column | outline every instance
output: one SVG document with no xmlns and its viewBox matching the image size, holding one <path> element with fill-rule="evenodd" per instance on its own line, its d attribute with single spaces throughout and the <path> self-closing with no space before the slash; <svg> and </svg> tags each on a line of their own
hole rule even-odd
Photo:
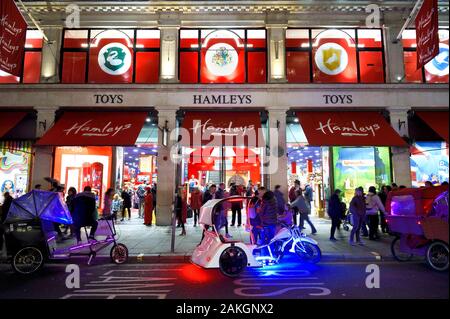
<svg viewBox="0 0 450 319">
<path fill-rule="evenodd" d="M 410 152 L 409 147 L 391 147 L 392 159 L 393 181 L 399 185 L 404 185 L 407 187 L 411 187 L 412 183 L 411 179 L 410 160 Z M 397 132 L 400 136 L 404 137 L 408 137 L 408 118 L 407 109 L 389 109 L 390 113 L 390 117 L 391 125 Z"/>
<path fill-rule="evenodd" d="M 41 83 L 59 83 L 59 73 L 60 53 L 62 37 L 62 28 L 53 27 L 55 28 L 47 28 L 43 29 L 44 32 L 48 39 L 48 41 L 44 41 L 42 51 L 41 74 Z"/>
<path fill-rule="evenodd" d="M 160 83 L 178 83 L 178 44 L 179 26 L 160 26 L 161 38 L 161 42 L 160 47 L 161 51 L 160 62 Z"/>
<path fill-rule="evenodd" d="M 44 180 L 45 177 L 49 177 L 52 175 L 53 157 L 53 146 L 35 146 L 34 153 L 33 165 L 32 170 L 32 187 L 37 184 L 43 185 L 43 189 L 47 189 L 48 182 Z M 55 119 L 55 112 L 58 107 L 36 107 L 37 115 L 36 137 L 38 138 L 42 137 L 47 130 L 52 126 Z"/>
<path fill-rule="evenodd" d="M 279 109 L 269 110 L 269 133 L 270 161 L 268 166 L 266 167 L 266 171 L 269 176 L 270 183 L 269 186 L 272 191 L 276 185 L 281 185 L 281 190 L 285 195 L 286 200 L 287 198 L 288 187 L 287 182 L 287 152 L 286 129 L 286 114 L 287 108 L 285 109 Z"/>
<path fill-rule="evenodd" d="M 176 127 L 176 109 L 170 110 L 158 110 L 158 124 L 159 128 L 158 139 L 158 148 L 157 165 L 158 169 L 157 186 L 157 198 L 156 217 L 157 225 L 166 226 L 171 225 L 172 210 L 172 206 L 176 189 L 176 175 L 177 163 L 171 159 L 171 151 L 176 141 L 170 138 L 167 138 L 167 145 L 164 147 L 164 133 L 161 128 L 167 127 L 168 135 L 175 133 Z"/>
<path fill-rule="evenodd" d="M 282 83 L 286 82 L 286 73 L 285 50 L 285 38 L 286 26 L 282 25 L 267 25 L 268 44 L 269 42 L 268 54 L 269 68 L 268 66 L 269 74 L 269 83 Z"/>
<path fill-rule="evenodd" d="M 384 28 L 385 46 L 386 72 L 386 83 L 399 83 L 404 82 L 405 75 L 404 64 L 403 47 L 401 39 L 397 42 L 396 38 L 402 27 L 403 20 L 398 18 L 399 16 L 390 18 L 385 18 L 386 27 Z"/>
</svg>

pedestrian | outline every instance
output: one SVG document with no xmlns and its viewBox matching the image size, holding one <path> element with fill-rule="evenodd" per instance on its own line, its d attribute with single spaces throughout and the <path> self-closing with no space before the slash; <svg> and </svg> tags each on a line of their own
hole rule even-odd
<svg viewBox="0 0 450 319">
<path fill-rule="evenodd" d="M 102 217 L 107 218 L 105 219 L 110 219 L 112 215 L 112 204 L 114 193 L 114 189 L 112 188 L 108 188 L 104 195 L 103 204 Z"/>
<path fill-rule="evenodd" d="M 211 184 L 208 189 L 204 192 L 203 197 L 202 203 L 203 205 L 210 200 L 215 199 L 216 197 L 216 186 L 215 184 Z"/>
<path fill-rule="evenodd" d="M 297 197 L 297 191 L 301 188 L 300 185 L 300 181 L 295 179 L 294 184 L 289 190 L 288 195 L 289 203 L 290 203 L 294 202 Z M 298 208 L 297 207 L 293 207 L 293 223 L 296 227 L 297 225 L 297 217 L 299 214 Z M 300 227 L 303 229 L 303 226 Z"/>
<path fill-rule="evenodd" d="M 66 198 L 66 204 L 71 215 L 73 215 L 74 210 L 73 201 L 77 193 L 76 189 L 74 187 L 70 187 L 68 190 L 68 194 Z M 69 229 L 71 230 L 71 236 L 75 236 L 75 230 L 73 226 L 74 225 L 69 225 L 67 229 L 66 228 L 66 233 L 68 228 Z"/>
<path fill-rule="evenodd" d="M 236 215 L 237 217 L 237 226 L 240 227 L 242 223 L 242 208 L 241 206 L 242 202 L 240 201 L 238 202 L 232 202 L 231 206 L 232 216 L 232 220 L 230 226 L 234 226 L 236 221 Z M 238 196 L 240 195 L 238 189 L 238 187 L 234 184 L 233 183 L 230 189 L 230 196 Z"/>
<path fill-rule="evenodd" d="M 157 185 L 155 182 L 152 187 L 153 203 L 153 208 L 156 216 L 157 200 Z"/>
<path fill-rule="evenodd" d="M 249 180 L 246 188 L 246 192 L 245 196 L 250 197 L 252 197 L 254 193 L 253 190 L 253 185 L 252 180 Z"/>
<path fill-rule="evenodd" d="M 392 183 L 391 185 L 392 191 L 395 191 L 399 189 L 398 185 L 396 183 Z"/>
<path fill-rule="evenodd" d="M 311 228 L 311 232 L 312 234 L 316 234 L 317 232 L 316 228 L 310 220 L 309 216 L 311 212 L 310 206 L 308 204 L 302 193 L 302 192 L 301 188 L 296 191 L 296 193 L 297 197 L 295 201 L 291 203 L 291 207 L 296 207 L 300 215 L 300 227 L 303 228 L 305 220 L 308 223 Z"/>
<path fill-rule="evenodd" d="M 341 191 L 340 189 L 336 189 L 332 195 L 329 200 L 328 210 L 328 214 L 331 219 L 332 224 L 331 222 L 330 240 L 333 241 L 338 241 L 335 237 L 335 232 L 338 227 L 339 227 L 341 219 L 343 214 L 342 209 L 342 203 L 340 197 Z"/>
<path fill-rule="evenodd" d="M 192 210 L 194 219 L 194 227 L 198 226 L 197 225 L 197 221 L 199 221 L 199 217 L 200 209 L 202 205 L 202 193 L 199 188 L 200 187 L 195 187 L 192 192 L 191 195 L 189 204 Z"/>
<path fill-rule="evenodd" d="M 362 187 L 355 188 L 355 194 L 351 201 L 350 200 L 349 208 L 353 221 L 353 226 L 350 235 L 349 244 L 354 246 L 354 240 L 356 235 L 356 242 L 360 245 L 364 245 L 360 238 L 360 232 L 363 222 L 365 219 L 366 209 L 365 200 Z"/>
<path fill-rule="evenodd" d="M 225 237 L 228 238 L 232 238 L 232 237 L 229 233 L 228 226 L 227 211 L 228 210 L 224 209 L 223 205 L 220 204 L 216 206 L 216 209 L 218 213 L 216 216 L 216 226 L 218 230 L 222 228 L 223 226 L 225 229 Z M 225 198 L 225 183 L 220 183 L 217 191 L 215 195 L 215 199 L 221 199 Z"/>
<path fill-rule="evenodd" d="M 41 184 L 36 184 L 34 187 L 35 190 L 41 190 L 42 186 Z"/>
<path fill-rule="evenodd" d="M 284 195 L 281 190 L 281 185 L 276 185 L 275 188 L 274 193 L 277 203 L 277 211 L 279 215 L 280 215 L 284 214 L 286 209 L 285 210 L 286 203 L 284 197 Z"/>
<path fill-rule="evenodd" d="M 7 217 L 10 207 L 12 203 L 13 199 L 13 198 L 8 190 L 4 194 L 4 199 L 3 203 L 0 208 L 0 251 L 2 250 L 3 244 L 3 235 L 5 230 L 3 224 L 5 221 Z"/>
<path fill-rule="evenodd" d="M 369 230 L 369 240 L 378 240 L 379 238 L 378 232 L 379 220 L 379 211 L 382 211 L 385 215 L 385 210 L 384 206 L 381 201 L 380 197 L 376 193 L 376 189 L 374 186 L 370 186 L 366 198 L 366 215 L 368 216 Z"/>
<path fill-rule="evenodd" d="M 425 185 L 425 188 L 433 187 L 434 186 L 432 182 L 430 181 L 426 181 L 424 185 Z"/>
<path fill-rule="evenodd" d="M 145 186 L 142 184 L 140 184 L 137 189 L 136 192 L 137 199 L 138 205 L 138 218 L 143 218 L 144 214 L 145 198 L 146 193 Z"/>
<path fill-rule="evenodd" d="M 185 226 L 187 215 L 187 207 L 185 204 L 185 200 L 183 195 L 184 191 L 183 186 L 180 186 L 176 194 L 175 202 L 174 206 L 175 210 L 175 213 L 178 223 L 182 229 L 180 236 L 185 236 L 186 234 Z"/>
<path fill-rule="evenodd" d="M 304 197 L 306 201 L 306 202 L 311 209 L 311 203 L 313 200 L 313 189 L 308 183 L 305 187 L 304 193 Z"/>
<path fill-rule="evenodd" d="M 112 204 L 112 216 L 115 222 L 117 219 L 118 214 L 122 209 L 122 202 L 120 197 L 119 194 L 114 194 Z"/>
<path fill-rule="evenodd" d="M 153 205 L 153 195 L 150 187 L 148 187 L 144 190 L 146 190 L 146 194 L 144 200 L 144 225 L 148 226 L 152 226 L 153 210 L 154 206 Z"/>
<path fill-rule="evenodd" d="M 378 194 L 382 203 L 385 208 L 386 205 L 387 197 L 392 187 L 384 185 L 381 187 L 381 191 Z M 381 230 L 383 233 L 387 233 L 388 231 L 388 224 L 387 224 L 385 216 L 383 212 L 380 212 L 380 222 Z"/>
<path fill-rule="evenodd" d="M 262 231 L 263 227 L 261 218 L 257 211 L 260 207 L 262 202 L 262 197 L 266 191 L 264 187 L 262 187 L 254 193 L 248 204 L 248 223 L 251 227 L 250 240 L 251 243 L 256 245 L 261 243 L 262 239 Z"/>
<path fill-rule="evenodd" d="M 91 226 L 90 233 L 88 239 L 95 240 L 95 233 L 98 227 L 98 223 L 95 217 L 97 214 L 97 210 L 96 206 L 95 195 L 92 191 L 91 186 L 86 186 L 82 192 L 77 194 L 73 200 L 74 209 L 73 216 L 72 215 L 74 225 L 75 233 L 77 239 L 77 243 L 80 244 L 81 242 L 81 228 L 87 226 Z"/>
<path fill-rule="evenodd" d="M 275 195 L 272 191 L 266 191 L 262 197 L 262 201 L 261 205 L 257 211 L 261 219 L 262 224 L 263 228 L 263 233 L 264 243 L 268 244 L 275 235 L 276 227 L 278 219 L 277 206 Z"/>
<path fill-rule="evenodd" d="M 132 203 L 131 196 L 127 189 L 128 188 L 124 188 L 121 194 L 121 199 L 122 197 L 123 201 L 122 218 L 121 221 L 125 221 L 124 220 L 128 212 L 128 220 L 131 220 L 131 211 Z"/>
</svg>

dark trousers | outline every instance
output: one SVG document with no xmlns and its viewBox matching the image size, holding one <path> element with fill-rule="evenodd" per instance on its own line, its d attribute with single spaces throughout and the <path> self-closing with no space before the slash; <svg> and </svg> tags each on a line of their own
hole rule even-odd
<svg viewBox="0 0 450 319">
<path fill-rule="evenodd" d="M 293 207 L 293 211 L 292 215 L 293 219 L 293 225 L 297 226 L 297 216 L 299 213 L 298 209 L 295 207 Z M 301 227 L 303 226 L 301 225 L 300 225 Z"/>
<path fill-rule="evenodd" d="M 356 241 L 359 242 L 360 242 L 360 232 L 363 222 L 365 219 L 365 215 L 362 215 L 352 214 L 353 218 L 353 226 L 350 235 L 350 241 L 352 241 L 353 242 L 356 235 Z"/>
<path fill-rule="evenodd" d="M 264 243 L 267 244 L 269 243 L 271 239 L 275 236 L 276 226 L 277 225 L 266 225 L 268 226 L 263 226 L 263 235 Z"/>
<path fill-rule="evenodd" d="M 236 220 L 236 216 L 237 214 L 238 225 L 239 227 L 242 223 L 242 216 L 241 207 L 239 206 L 232 206 L 232 220 L 231 225 L 233 225 L 234 227 Z"/>
<path fill-rule="evenodd" d="M 198 209 L 192 209 L 194 218 L 194 225 L 196 225 L 198 220 L 199 220 L 199 214 L 200 210 Z"/>
<path fill-rule="evenodd" d="M 304 226 L 304 222 L 306 221 L 309 225 L 311 228 L 312 233 L 316 233 L 317 231 L 315 227 L 311 221 L 309 217 L 309 214 L 305 213 L 300 213 L 300 227 L 303 228 Z"/>
<path fill-rule="evenodd" d="M 369 229 L 369 239 L 374 239 L 378 238 L 378 234 L 379 218 L 378 214 L 374 215 L 368 215 Z"/>
<path fill-rule="evenodd" d="M 381 230 L 384 232 L 388 232 L 388 227 L 385 217 L 384 213 L 380 211 L 380 222 Z"/>
<path fill-rule="evenodd" d="M 132 218 L 131 217 L 131 209 L 128 207 L 124 207 L 122 213 L 122 221 L 126 216 L 128 211 L 128 219 Z"/>
<path fill-rule="evenodd" d="M 331 220 L 332 222 L 330 234 L 330 238 L 335 238 L 335 232 L 338 227 L 339 229 L 340 221 L 341 221 L 339 217 L 332 217 Z"/>
<path fill-rule="evenodd" d="M 94 237 L 98 226 L 98 222 L 97 221 L 93 221 L 91 225 L 75 225 L 75 233 L 77 240 L 77 241 L 81 241 L 81 229 L 82 227 L 91 226 L 91 228 L 90 232 L 89 237 Z"/>
<path fill-rule="evenodd" d="M 179 226 L 180 224 L 180 228 L 181 227 L 183 232 L 185 232 L 185 226 L 183 221 L 182 214 L 181 212 L 177 212 L 177 222 Z"/>
</svg>

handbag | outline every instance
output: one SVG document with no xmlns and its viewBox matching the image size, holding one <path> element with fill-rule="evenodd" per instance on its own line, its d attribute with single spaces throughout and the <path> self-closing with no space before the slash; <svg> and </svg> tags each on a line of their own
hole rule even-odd
<svg viewBox="0 0 450 319">
<path fill-rule="evenodd" d="M 191 207 L 189 206 L 187 206 L 187 218 L 192 218 L 193 216 L 193 211 Z"/>
</svg>

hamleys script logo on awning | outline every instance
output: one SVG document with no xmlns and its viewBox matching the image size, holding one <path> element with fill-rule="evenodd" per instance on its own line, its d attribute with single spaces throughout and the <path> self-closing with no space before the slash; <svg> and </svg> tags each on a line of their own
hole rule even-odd
<svg viewBox="0 0 450 319">
<path fill-rule="evenodd" d="M 79 135 L 89 137 L 111 137 L 115 136 L 119 133 L 127 130 L 131 128 L 133 124 L 127 123 L 128 124 L 113 125 L 111 121 L 110 121 L 104 125 L 99 125 L 91 124 L 92 120 L 89 120 L 81 124 L 76 123 L 71 127 L 64 130 L 66 136 L 70 134 L 75 135 Z"/>
<path fill-rule="evenodd" d="M 194 134 L 197 134 L 199 131 L 203 134 L 209 134 L 215 136 L 239 136 L 239 135 L 243 136 L 247 134 L 255 129 L 254 125 L 243 126 L 233 127 L 233 123 L 234 122 L 230 121 L 228 127 L 217 127 L 208 123 L 212 120 L 210 118 L 202 124 L 202 120 L 194 120 L 192 129 Z"/>
<path fill-rule="evenodd" d="M 346 126 L 342 126 L 335 123 L 332 123 L 330 117 L 326 123 L 319 122 L 319 127 L 315 129 L 322 132 L 326 136 L 328 133 L 333 134 L 337 133 L 343 136 L 370 136 L 368 135 L 376 136 L 376 131 L 380 129 L 380 125 L 375 123 L 376 124 L 366 125 L 360 126 L 355 123 L 355 121 L 350 121 L 351 125 Z"/>
</svg>

